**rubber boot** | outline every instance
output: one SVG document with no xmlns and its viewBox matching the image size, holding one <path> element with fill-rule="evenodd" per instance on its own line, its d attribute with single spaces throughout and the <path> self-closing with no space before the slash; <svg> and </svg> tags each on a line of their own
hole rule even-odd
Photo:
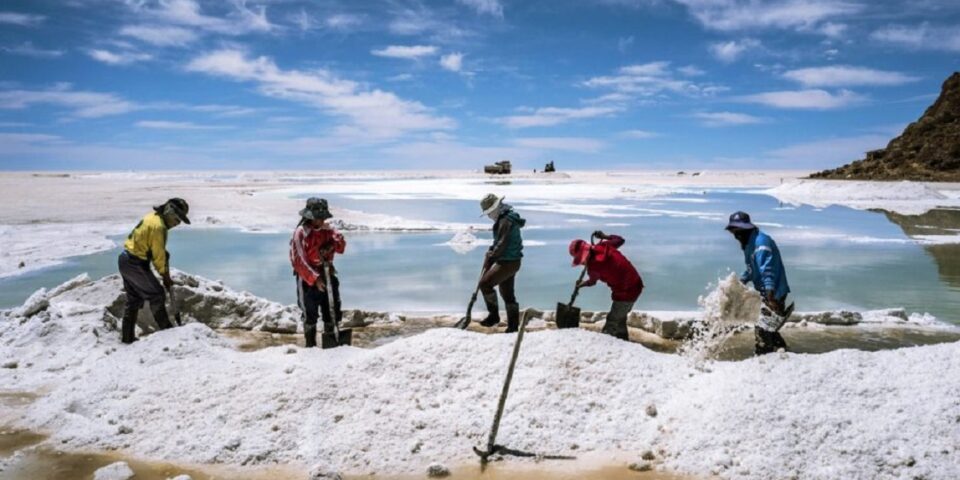
<svg viewBox="0 0 960 480">
<path fill-rule="evenodd" d="M 484 292 L 483 297 L 489 315 L 479 323 L 485 327 L 492 327 L 497 326 L 500 322 L 498 299 L 496 291 L 492 291 L 489 294 Z"/>
<path fill-rule="evenodd" d="M 305 325 L 304 328 L 305 348 L 310 348 L 318 346 L 316 342 L 317 330 L 316 325 Z"/>
<path fill-rule="evenodd" d="M 517 332 L 519 328 L 520 321 L 520 317 L 519 304 L 515 303 L 509 303 L 505 305 L 507 320 L 507 327 L 504 333 L 510 333 Z"/>
<path fill-rule="evenodd" d="M 124 314 L 121 324 L 121 341 L 125 344 L 130 344 L 138 340 L 135 336 L 135 330 L 137 315 L 137 311 L 128 309 Z"/>
<path fill-rule="evenodd" d="M 781 334 L 778 332 L 773 332 L 771 340 L 772 340 L 772 345 L 774 350 L 784 349 L 786 352 L 787 348 L 787 345 Z"/>
<path fill-rule="evenodd" d="M 769 332 L 759 327 L 755 327 L 755 355 L 762 355 L 774 352 L 776 349 L 774 346 L 774 337 L 773 339 L 774 332 Z"/>
<path fill-rule="evenodd" d="M 158 301 L 156 305 L 152 303 L 150 305 L 151 311 L 153 315 L 154 319 L 157 324 L 159 329 L 162 330 L 169 329 L 173 327 L 169 320 L 169 319 L 164 303 Z"/>
</svg>

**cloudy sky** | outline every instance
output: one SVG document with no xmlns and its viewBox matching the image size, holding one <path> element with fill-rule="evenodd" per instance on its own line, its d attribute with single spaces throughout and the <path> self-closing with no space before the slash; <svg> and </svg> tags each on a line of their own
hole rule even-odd
<svg viewBox="0 0 960 480">
<path fill-rule="evenodd" d="M 6 0 L 0 4 L 0 169 L 251 169 L 472 168 L 504 158 L 530 169 L 554 159 L 560 168 L 822 168 L 855 160 L 866 150 L 882 146 L 933 102 L 944 79 L 960 66 L 960 1 L 952 0 L 320 0 Z"/>
</svg>

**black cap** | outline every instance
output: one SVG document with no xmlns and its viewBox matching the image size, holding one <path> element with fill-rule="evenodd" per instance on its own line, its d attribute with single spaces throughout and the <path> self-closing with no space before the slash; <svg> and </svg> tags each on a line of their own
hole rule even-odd
<svg viewBox="0 0 960 480">
<path fill-rule="evenodd" d="M 738 211 L 730 215 L 728 225 L 726 226 L 726 230 L 734 230 L 738 229 L 743 230 L 749 230 L 758 228 L 751 222 L 750 215 L 743 211 Z"/>
</svg>

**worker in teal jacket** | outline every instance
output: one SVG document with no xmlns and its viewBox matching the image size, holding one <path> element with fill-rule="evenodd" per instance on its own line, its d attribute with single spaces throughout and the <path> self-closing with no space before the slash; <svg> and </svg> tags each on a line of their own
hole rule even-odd
<svg viewBox="0 0 960 480">
<path fill-rule="evenodd" d="M 744 283 L 752 283 L 754 287 L 761 295 L 763 303 L 760 318 L 755 328 L 756 342 L 755 351 L 758 355 L 772 352 L 787 346 L 779 331 L 788 318 L 793 309 L 793 305 L 787 306 L 787 296 L 790 290 L 780 252 L 774 240 L 755 226 L 746 212 L 738 211 L 731 215 L 726 229 L 739 241 L 743 250 L 746 269 L 739 279 Z"/>
</svg>

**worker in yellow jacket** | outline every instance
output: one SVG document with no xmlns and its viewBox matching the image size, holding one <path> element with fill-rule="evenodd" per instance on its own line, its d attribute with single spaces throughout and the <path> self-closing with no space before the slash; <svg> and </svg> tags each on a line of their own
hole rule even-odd
<svg viewBox="0 0 960 480">
<path fill-rule="evenodd" d="M 145 301 L 148 302 L 155 321 L 160 329 L 172 328 L 165 306 L 165 290 L 173 287 L 173 281 L 170 275 L 169 257 L 166 247 L 168 230 L 182 223 L 191 224 L 187 216 L 189 209 L 187 202 L 180 198 L 173 198 L 155 208 L 140 221 L 130 234 L 124 244 L 124 251 L 120 254 L 118 262 L 126 296 L 126 304 L 122 321 L 122 342 L 128 344 L 136 341 L 135 328 L 138 313 Z M 162 278 L 162 286 L 150 269 L 150 262 Z"/>
</svg>

